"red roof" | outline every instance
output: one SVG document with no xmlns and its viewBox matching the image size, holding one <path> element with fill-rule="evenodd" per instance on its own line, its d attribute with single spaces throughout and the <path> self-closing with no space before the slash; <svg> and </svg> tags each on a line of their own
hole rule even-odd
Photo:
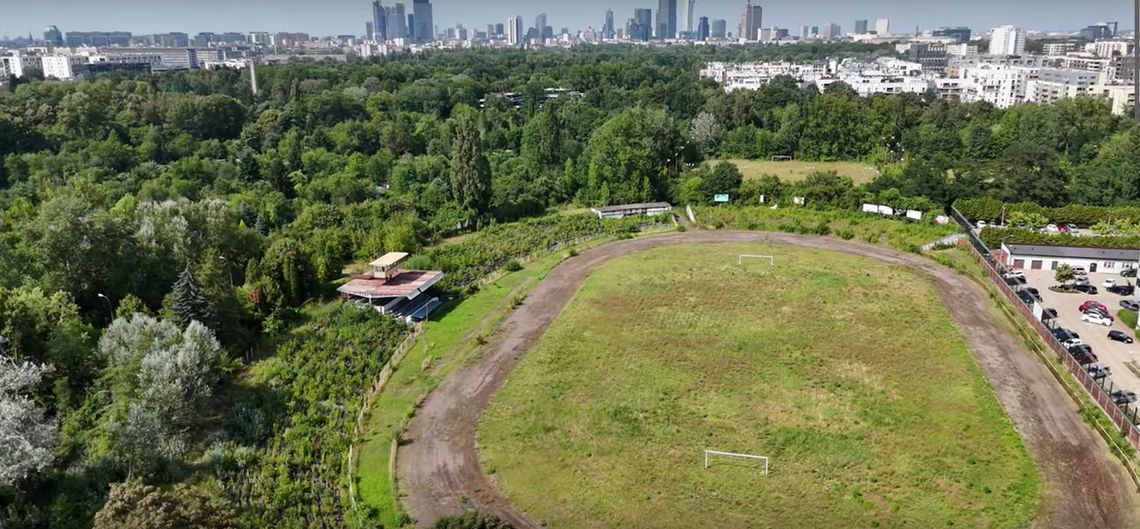
<svg viewBox="0 0 1140 529">
<path fill-rule="evenodd" d="M 417 296 L 440 280 L 444 274 L 440 271 L 403 270 L 398 275 L 386 281 L 383 277 L 373 278 L 369 275 L 357 276 L 338 288 L 338 292 L 354 296 L 366 298 L 392 298 L 403 297 L 411 299 Z"/>
</svg>

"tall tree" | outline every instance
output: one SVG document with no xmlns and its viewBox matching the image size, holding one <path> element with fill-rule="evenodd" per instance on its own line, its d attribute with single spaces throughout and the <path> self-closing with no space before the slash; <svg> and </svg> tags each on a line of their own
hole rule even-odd
<svg viewBox="0 0 1140 529">
<path fill-rule="evenodd" d="M 169 492 L 136 481 L 112 485 L 106 504 L 95 516 L 93 529 L 236 529 L 236 514 L 231 506 L 222 499 L 187 485 L 179 485 Z"/>
<path fill-rule="evenodd" d="M 448 122 L 452 143 L 451 170 L 451 189 L 454 199 L 463 207 L 479 215 L 486 212 L 491 201 L 492 194 L 491 171 L 486 155 L 480 116 L 475 109 L 465 105 L 457 106 Z"/>
<path fill-rule="evenodd" d="M 194 320 L 210 326 L 213 322 L 213 307 L 205 292 L 203 287 L 196 278 L 188 263 L 173 286 L 172 319 L 175 324 L 184 328 Z"/>
<path fill-rule="evenodd" d="M 0 486 L 9 485 L 33 472 L 43 469 L 51 460 L 51 449 L 55 442 L 57 428 L 55 422 L 46 418 L 44 411 L 25 394 L 40 382 L 44 368 L 29 362 L 17 363 L 3 353 L 4 339 L 0 335 Z"/>
</svg>

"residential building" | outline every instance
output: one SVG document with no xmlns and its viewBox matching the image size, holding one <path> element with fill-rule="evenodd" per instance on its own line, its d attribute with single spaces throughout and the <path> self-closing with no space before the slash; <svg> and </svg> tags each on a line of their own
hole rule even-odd
<svg viewBox="0 0 1140 529">
<path fill-rule="evenodd" d="M 941 42 L 932 42 L 928 43 L 912 43 L 906 53 L 907 60 L 923 65 L 922 66 L 925 71 L 938 72 L 944 71 L 948 65 L 947 45 Z"/>
<path fill-rule="evenodd" d="M 946 27 L 941 27 L 932 31 L 932 36 L 937 37 L 948 37 L 956 39 L 956 43 L 966 43 L 970 41 L 972 34 L 971 29 L 967 27 L 956 27 L 952 28 Z"/>
<path fill-rule="evenodd" d="M 710 37 L 713 39 L 727 39 L 727 21 L 724 19 L 715 19 L 711 21 L 710 30 Z"/>
<path fill-rule="evenodd" d="M 523 24 L 521 16 L 516 15 L 508 18 L 506 26 L 508 43 L 513 46 L 518 46 L 522 44 L 524 35 Z"/>
<path fill-rule="evenodd" d="M 877 35 L 882 36 L 890 36 L 890 23 L 889 19 L 885 18 L 880 18 L 875 20 L 875 30 Z"/>
<path fill-rule="evenodd" d="M 1039 68 L 984 63 L 973 67 L 960 69 L 959 76 L 963 83 L 962 102 L 974 102 L 985 101 L 999 108 L 1007 108 L 1025 101 L 1027 85 L 1029 81 L 1036 78 Z"/>
<path fill-rule="evenodd" d="M 752 0 L 746 0 L 744 12 L 742 15 L 738 37 L 747 41 L 753 41 L 758 39 L 760 30 L 762 26 L 763 10 L 761 6 L 752 4 Z"/>
<path fill-rule="evenodd" d="M 429 0 L 413 0 L 413 18 L 414 22 L 412 26 L 411 25 L 415 42 L 429 42 L 435 39 L 435 34 L 433 16 L 433 7 Z"/>
<path fill-rule="evenodd" d="M 838 39 L 842 34 L 841 28 L 838 24 L 830 23 L 826 23 L 821 26 L 818 34 L 820 39 L 827 41 Z"/>
<path fill-rule="evenodd" d="M 698 41 L 705 41 L 709 40 L 710 36 L 710 26 L 708 17 L 700 17 L 699 22 L 697 28 L 696 37 Z"/>
<path fill-rule="evenodd" d="M 965 43 L 959 43 L 957 44 L 950 44 L 946 45 L 946 51 L 949 56 L 977 56 L 979 53 L 979 49 L 977 45 L 972 45 Z"/>
<path fill-rule="evenodd" d="M 219 61 L 223 59 L 221 50 L 215 49 L 180 48 L 110 48 L 100 50 L 101 54 L 111 61 L 128 62 L 148 62 L 153 64 L 155 69 L 174 70 L 185 70 L 201 68 L 204 61 Z"/>
<path fill-rule="evenodd" d="M 260 46 L 269 46 L 272 42 L 272 36 L 267 32 L 251 32 L 247 34 L 247 43 Z M 375 30 L 379 31 L 378 28 Z"/>
<path fill-rule="evenodd" d="M 55 46 L 62 46 L 64 43 L 63 33 L 54 25 L 48 25 L 44 31 L 43 36 L 45 42 L 50 45 Z"/>
<path fill-rule="evenodd" d="M 1113 114 L 1118 115 L 1123 115 L 1130 111 L 1136 101 L 1134 88 L 1131 84 L 1122 85 L 1098 84 L 1091 87 L 1087 93 L 1091 96 L 1106 99 L 1110 102 Z"/>
<path fill-rule="evenodd" d="M 993 28 L 989 48 L 989 55 L 1023 55 L 1025 50 L 1026 33 L 1023 29 L 1009 25 Z"/>
<path fill-rule="evenodd" d="M 1096 56 L 1104 58 L 1111 58 L 1117 56 L 1128 56 L 1132 54 L 1132 43 L 1127 41 L 1113 40 L 1108 41 L 1100 41 L 1094 43 L 1094 52 Z"/>
<path fill-rule="evenodd" d="M 659 0 L 655 33 L 656 38 L 661 39 L 674 39 L 677 35 L 677 8 L 678 0 Z"/>
<path fill-rule="evenodd" d="M 859 34 L 864 34 L 868 33 L 868 20 L 865 19 L 855 20 L 854 33 Z"/>
<path fill-rule="evenodd" d="M 1089 95 L 1093 86 L 1098 83 L 1099 73 L 1081 70 L 1050 68 L 1039 69 L 1035 78 L 1028 80 L 1026 84 L 1026 102 L 1039 103 L 1053 103 L 1062 99 L 1066 99 Z"/>
<path fill-rule="evenodd" d="M 82 66 L 88 63 L 87 56 L 67 55 L 52 55 L 42 57 L 42 66 L 44 77 L 49 79 L 70 80 L 83 73 Z"/>
<path fill-rule="evenodd" d="M 1043 45 L 1043 54 L 1050 56 L 1062 56 L 1074 50 L 1074 44 L 1067 42 L 1061 42 L 1059 43 L 1048 43 Z"/>
</svg>

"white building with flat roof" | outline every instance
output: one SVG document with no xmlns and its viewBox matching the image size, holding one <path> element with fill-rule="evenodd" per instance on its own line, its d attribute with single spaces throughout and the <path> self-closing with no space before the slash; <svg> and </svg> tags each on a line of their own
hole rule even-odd
<svg viewBox="0 0 1140 529">
<path fill-rule="evenodd" d="M 966 103 L 985 101 L 999 108 L 1006 108 L 1024 102 L 1028 82 L 1037 77 L 1038 68 L 1021 67 L 989 64 L 980 65 L 961 69 L 958 76 L 962 82 L 961 100 Z"/>
<path fill-rule="evenodd" d="M 1099 74 L 1095 72 L 1071 69 L 1043 68 L 1038 70 L 1035 78 L 1026 80 L 1026 88 L 1025 101 L 1035 103 L 1053 103 L 1059 100 L 1089 95 L 1091 87 L 1098 82 Z"/>
<path fill-rule="evenodd" d="M 47 78 L 63 80 L 70 80 L 75 78 L 80 69 L 79 66 L 86 64 L 90 61 L 87 56 L 66 55 L 52 55 L 42 57 L 42 65 L 44 77 Z"/>
<path fill-rule="evenodd" d="M 1010 25 L 1005 25 L 993 29 L 991 33 L 991 38 L 989 48 L 989 55 L 1021 55 L 1025 53 L 1026 32 L 1021 28 Z"/>
</svg>

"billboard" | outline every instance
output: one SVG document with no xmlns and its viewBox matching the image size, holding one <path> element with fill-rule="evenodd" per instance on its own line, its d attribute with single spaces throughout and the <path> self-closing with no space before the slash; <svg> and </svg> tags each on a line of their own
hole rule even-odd
<svg viewBox="0 0 1140 529">
<path fill-rule="evenodd" d="M 714 202 L 719 203 L 724 203 L 729 202 L 730 198 L 729 194 L 714 194 Z"/>
</svg>

